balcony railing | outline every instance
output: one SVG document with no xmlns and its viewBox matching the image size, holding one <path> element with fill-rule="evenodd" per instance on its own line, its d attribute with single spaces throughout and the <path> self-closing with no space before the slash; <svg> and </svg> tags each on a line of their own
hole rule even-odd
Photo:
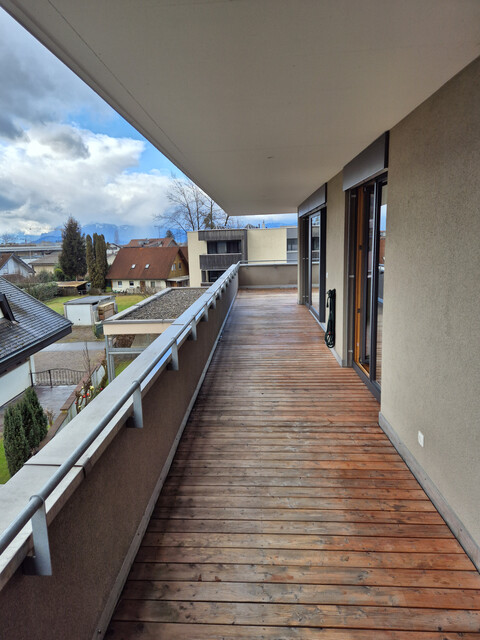
<svg viewBox="0 0 480 640">
<path fill-rule="evenodd" d="M 220 254 L 204 254 L 200 255 L 200 270 L 217 270 L 226 269 L 232 265 L 241 261 L 243 257 L 242 253 L 224 253 Z"/>
<path fill-rule="evenodd" d="M 82 614 L 78 620 L 80 638 L 95 625 L 101 629 L 111 616 L 115 600 L 112 595 L 125 578 L 130 559 L 134 556 L 167 473 L 183 430 L 237 291 L 239 265 L 233 265 L 186 311 L 61 432 L 2 487 L 0 514 L 0 599 L 3 611 L 10 607 L 9 615 L 1 624 L 3 637 L 22 637 L 21 608 L 27 593 L 33 607 L 41 607 L 40 601 L 55 602 L 61 597 L 64 610 L 74 610 L 78 600 L 82 599 Z M 41 579 L 17 575 L 18 579 L 10 580 L 22 564 L 25 574 L 53 575 L 40 589 L 32 589 L 39 599 L 37 604 L 28 581 Z M 38 637 L 63 637 L 61 631 L 49 629 L 42 631 L 40 618 Z M 95 593 L 85 595 L 85 584 L 96 583 Z"/>
</svg>

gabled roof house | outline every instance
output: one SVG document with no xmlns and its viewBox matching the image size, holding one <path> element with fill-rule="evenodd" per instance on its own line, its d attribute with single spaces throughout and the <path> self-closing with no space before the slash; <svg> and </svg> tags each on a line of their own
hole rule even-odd
<svg viewBox="0 0 480 640">
<path fill-rule="evenodd" d="M 0 253 L 0 276 L 16 276 L 27 277 L 35 275 L 34 267 L 32 267 L 14 253 Z"/>
<path fill-rule="evenodd" d="M 131 247 L 126 246 L 119 251 L 107 274 L 107 279 L 111 281 L 112 291 L 121 292 L 149 291 L 153 292 L 167 287 L 184 286 L 188 283 L 188 261 L 182 248 L 177 246 L 164 247 L 160 246 Z"/>
<path fill-rule="evenodd" d="M 71 332 L 72 323 L 68 320 L 8 281 L 0 276 L 0 407 L 18 395 L 31 385 L 31 356 Z"/>
</svg>

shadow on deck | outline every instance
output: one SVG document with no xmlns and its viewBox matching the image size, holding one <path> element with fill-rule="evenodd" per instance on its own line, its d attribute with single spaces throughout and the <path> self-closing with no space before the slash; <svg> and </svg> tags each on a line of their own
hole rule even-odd
<svg viewBox="0 0 480 640">
<path fill-rule="evenodd" d="M 185 431 L 146 534 L 107 633 L 107 637 L 182 640 L 233 638 L 294 639 L 435 639 L 480 638 L 480 576 L 377 423 L 379 406 L 353 370 L 340 368 L 323 342 L 323 335 L 305 307 L 297 306 L 294 292 L 240 291 Z"/>
</svg>

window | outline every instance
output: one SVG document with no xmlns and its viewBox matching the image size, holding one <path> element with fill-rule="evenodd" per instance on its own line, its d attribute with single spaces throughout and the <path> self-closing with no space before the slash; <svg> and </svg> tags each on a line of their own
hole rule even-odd
<svg viewBox="0 0 480 640">
<path fill-rule="evenodd" d="M 173 263 L 171 269 L 173 271 L 177 270 L 176 269 L 176 265 L 177 264 Z"/>
<path fill-rule="evenodd" d="M 288 239 L 287 240 L 287 251 L 297 251 L 298 246 L 298 242 L 297 238 L 290 238 Z"/>
<path fill-rule="evenodd" d="M 134 281 L 129 281 L 129 285 L 130 287 L 134 287 Z"/>
<path fill-rule="evenodd" d="M 207 241 L 207 254 L 220 254 L 241 253 L 241 240 L 231 240 L 227 241 Z"/>
<path fill-rule="evenodd" d="M 122 281 L 118 281 L 118 286 L 122 286 Z"/>
<path fill-rule="evenodd" d="M 155 288 L 155 283 L 156 285 L 155 281 L 151 281 L 150 284 L 151 288 Z"/>
</svg>

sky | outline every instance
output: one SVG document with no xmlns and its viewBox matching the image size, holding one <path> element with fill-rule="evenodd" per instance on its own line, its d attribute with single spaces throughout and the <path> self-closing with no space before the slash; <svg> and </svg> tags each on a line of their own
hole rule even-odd
<svg viewBox="0 0 480 640">
<path fill-rule="evenodd" d="M 134 218 L 136 226 L 158 224 L 154 219 L 155 215 L 163 213 L 168 206 L 167 192 L 172 175 L 183 177 L 181 172 L 81 80 L 0 8 L 0 234 L 11 233 L 40 234 L 62 226 L 70 214 L 83 225 L 92 223 L 131 224 Z M 297 223 L 293 216 L 269 216 L 265 222 Z M 264 218 L 250 215 L 247 222 L 258 224 Z"/>
</svg>

